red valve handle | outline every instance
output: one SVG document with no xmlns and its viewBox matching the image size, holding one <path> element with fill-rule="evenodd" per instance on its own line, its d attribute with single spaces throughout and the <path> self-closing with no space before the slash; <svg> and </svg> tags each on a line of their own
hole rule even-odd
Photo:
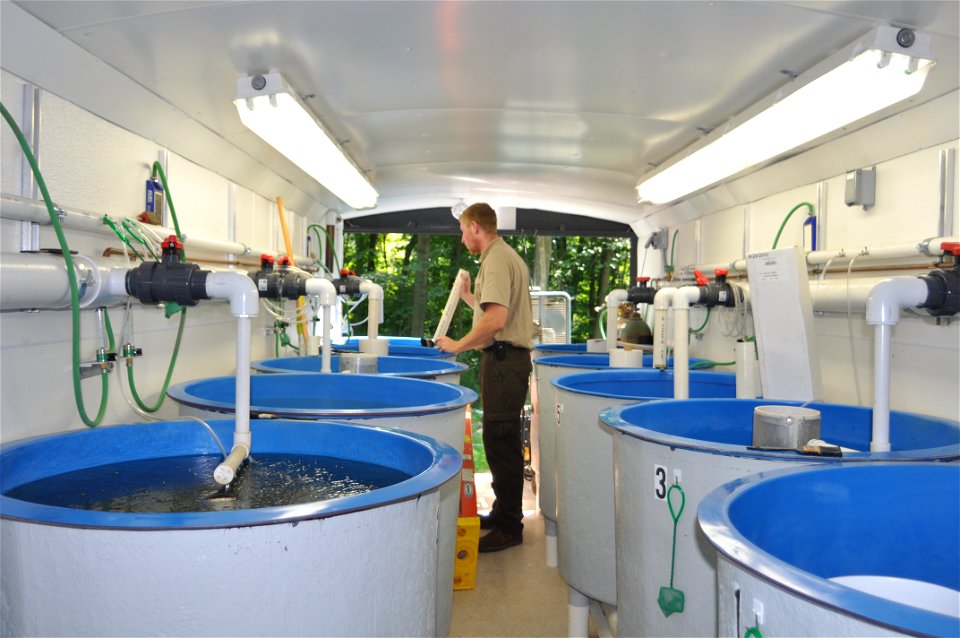
<svg viewBox="0 0 960 638">
<path fill-rule="evenodd" d="M 179 239 L 176 235 L 171 235 L 161 243 L 161 248 L 166 250 L 172 248 L 178 250 L 182 250 L 183 246 Z"/>
<path fill-rule="evenodd" d="M 705 275 L 698 270 L 694 270 L 694 274 L 696 281 L 696 286 L 706 286 L 709 282 Z"/>
<path fill-rule="evenodd" d="M 951 254 L 955 256 L 960 256 L 960 242 L 942 242 L 940 247 L 943 252 Z"/>
<path fill-rule="evenodd" d="M 647 276 L 641 276 L 636 278 L 636 281 L 639 283 L 644 284 L 650 281 L 651 277 Z"/>
<path fill-rule="evenodd" d="M 715 275 L 718 277 L 723 276 L 727 276 L 729 273 L 728 269 L 722 268 L 716 268 L 715 271 Z"/>
<path fill-rule="evenodd" d="M 288 266 L 292 263 L 291 262 L 290 258 L 287 256 L 283 256 L 279 258 L 278 265 L 283 266 Z"/>
<path fill-rule="evenodd" d="M 260 258 L 261 262 L 262 263 L 266 262 L 271 264 L 275 263 L 275 259 L 272 255 L 266 254 L 262 254 Z"/>
</svg>

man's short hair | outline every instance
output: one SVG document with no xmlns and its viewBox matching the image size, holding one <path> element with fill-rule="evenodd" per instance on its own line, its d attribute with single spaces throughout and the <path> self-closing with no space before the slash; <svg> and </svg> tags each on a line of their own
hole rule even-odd
<svg viewBox="0 0 960 638">
<path fill-rule="evenodd" d="M 464 210 L 461 216 L 461 220 L 468 224 L 472 222 L 477 222 L 478 226 L 484 231 L 488 233 L 497 233 L 497 218 L 494 209 L 486 203 L 475 203 Z"/>
</svg>

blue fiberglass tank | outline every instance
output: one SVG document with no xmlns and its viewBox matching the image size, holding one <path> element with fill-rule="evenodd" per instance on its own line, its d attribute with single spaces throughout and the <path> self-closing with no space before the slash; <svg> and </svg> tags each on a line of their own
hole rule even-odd
<svg viewBox="0 0 960 638">
<path fill-rule="evenodd" d="M 613 433 L 599 422 L 600 412 L 611 406 L 673 397 L 674 390 L 674 372 L 651 369 L 610 369 L 567 375 L 554 379 L 558 419 L 556 450 L 558 551 L 560 573 L 571 587 L 588 598 L 616 605 L 616 574 L 613 451 Z M 692 397 L 735 397 L 735 375 L 729 373 L 693 371 L 689 377 L 689 392 Z"/>
<path fill-rule="evenodd" d="M 610 355 L 606 353 L 590 353 L 586 351 L 586 344 L 549 344 L 536 347 L 535 351 L 542 354 L 533 360 L 533 381 L 531 385 L 531 398 L 534 409 L 535 428 L 538 438 L 537 453 L 534 464 L 538 473 L 538 505 L 545 519 L 547 565 L 556 566 L 556 523 L 557 517 L 556 482 L 556 462 L 555 457 L 557 420 L 555 391 L 552 382 L 555 378 L 580 371 L 610 369 Z M 642 368 L 652 368 L 652 356 L 646 355 L 642 359 Z M 690 358 L 690 365 L 706 366 L 707 360 Z M 667 361 L 668 368 L 673 368 L 673 360 L 671 356 Z M 580 353 L 571 353 L 572 347 L 580 347 Z M 552 354 L 556 350 L 566 354 Z"/>
<path fill-rule="evenodd" d="M 285 374 L 252 375 L 250 379 L 250 415 L 284 418 L 346 421 L 374 426 L 389 427 L 428 436 L 463 452 L 466 406 L 476 400 L 477 393 L 462 386 L 402 377 L 355 374 L 327 374 L 291 373 Z M 437 635 L 444 635 L 448 632 L 452 609 L 452 590 L 456 537 L 456 521 L 459 508 L 459 485 L 450 483 L 441 492 L 441 560 L 437 563 L 438 582 L 451 584 L 438 590 Z M 181 415 L 215 417 L 234 413 L 234 376 L 189 381 L 171 387 L 167 394 L 181 405 Z"/>
<path fill-rule="evenodd" d="M 461 373 L 469 367 L 464 363 L 438 358 L 379 356 L 377 360 L 377 375 L 418 378 L 446 383 L 459 383 Z M 261 373 L 320 373 L 322 368 L 322 360 L 320 356 L 307 356 L 303 357 L 287 357 L 261 360 L 251 364 L 251 368 Z M 340 355 L 332 355 L 331 360 L 331 371 L 337 373 L 340 369 Z"/>
<path fill-rule="evenodd" d="M 702 499 L 699 512 L 700 528 L 719 553 L 718 578 L 720 635 L 731 635 L 756 624 L 752 617 L 736 618 L 736 599 L 761 602 L 764 616 L 760 629 L 766 635 L 817 636 L 912 635 L 960 636 L 960 466 L 944 464 L 844 464 L 826 469 L 795 468 L 757 474 L 722 485 Z"/>
<path fill-rule="evenodd" d="M 807 407 L 820 411 L 820 439 L 858 452 L 845 452 L 842 458 L 804 455 L 789 450 L 752 450 L 754 408 L 767 405 L 800 405 L 786 401 L 701 399 L 684 401 L 667 401 L 605 410 L 600 419 L 615 429 L 614 462 L 618 477 L 616 530 L 619 627 L 628 635 L 717 635 L 716 553 L 698 533 L 694 514 L 703 497 L 721 484 L 757 472 L 805 464 L 941 461 L 954 462 L 960 457 L 960 427 L 956 422 L 904 412 L 891 411 L 890 426 L 891 453 L 869 452 L 872 410 L 868 408 L 826 403 L 811 403 Z M 674 527 L 667 495 L 677 473 L 685 504 L 676 526 L 675 589 L 685 592 L 685 611 L 666 615 L 658 602 L 660 587 L 668 585 L 671 572 L 671 546 Z M 679 491 L 672 494 L 675 512 L 679 507 Z"/>
<path fill-rule="evenodd" d="M 21 636 L 138 635 L 429 635 L 435 631 L 436 569 L 438 532 L 437 519 L 441 486 L 457 482 L 461 461 L 457 450 L 428 438 L 389 430 L 345 424 L 278 421 L 252 421 L 253 460 L 238 478 L 237 501 L 246 499 L 246 482 L 264 456 L 277 455 L 300 462 L 319 458 L 332 469 L 341 465 L 393 476 L 371 491 L 327 499 L 245 509 L 222 509 L 213 495 L 158 513 L 152 506 L 168 497 L 150 499 L 148 511 L 103 511 L 110 499 L 128 496 L 145 484 L 165 492 L 173 484 L 217 490 L 209 470 L 222 458 L 216 440 L 196 421 L 157 422 L 104 427 L 12 442 L 0 447 L 0 541 L 1 634 Z M 109 499 L 94 505 L 65 504 L 69 486 L 76 497 L 102 493 Z M 222 441 L 229 444 L 234 426 L 233 421 L 210 421 Z M 172 470 L 205 463 L 206 470 L 197 473 Z M 53 488 L 38 488 L 36 481 L 53 482 Z M 147 463 L 152 471 L 134 470 Z M 90 472 L 98 478 L 76 478 Z"/>
</svg>

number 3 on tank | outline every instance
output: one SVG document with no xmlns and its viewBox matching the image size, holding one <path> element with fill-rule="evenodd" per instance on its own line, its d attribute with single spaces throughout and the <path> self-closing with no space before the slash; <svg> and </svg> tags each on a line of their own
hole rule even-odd
<svg viewBox="0 0 960 638">
<path fill-rule="evenodd" d="M 668 486 L 667 482 L 668 472 L 666 466 L 660 465 L 654 465 L 654 495 L 659 500 L 665 500 L 666 498 Z"/>
</svg>

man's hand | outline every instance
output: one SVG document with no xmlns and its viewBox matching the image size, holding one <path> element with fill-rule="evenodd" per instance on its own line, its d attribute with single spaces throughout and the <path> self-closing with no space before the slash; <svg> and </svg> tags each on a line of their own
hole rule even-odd
<svg viewBox="0 0 960 638">
<path fill-rule="evenodd" d="M 436 343 L 436 347 L 442 352 L 457 354 L 462 351 L 459 341 L 446 336 L 437 338 Z"/>
</svg>

